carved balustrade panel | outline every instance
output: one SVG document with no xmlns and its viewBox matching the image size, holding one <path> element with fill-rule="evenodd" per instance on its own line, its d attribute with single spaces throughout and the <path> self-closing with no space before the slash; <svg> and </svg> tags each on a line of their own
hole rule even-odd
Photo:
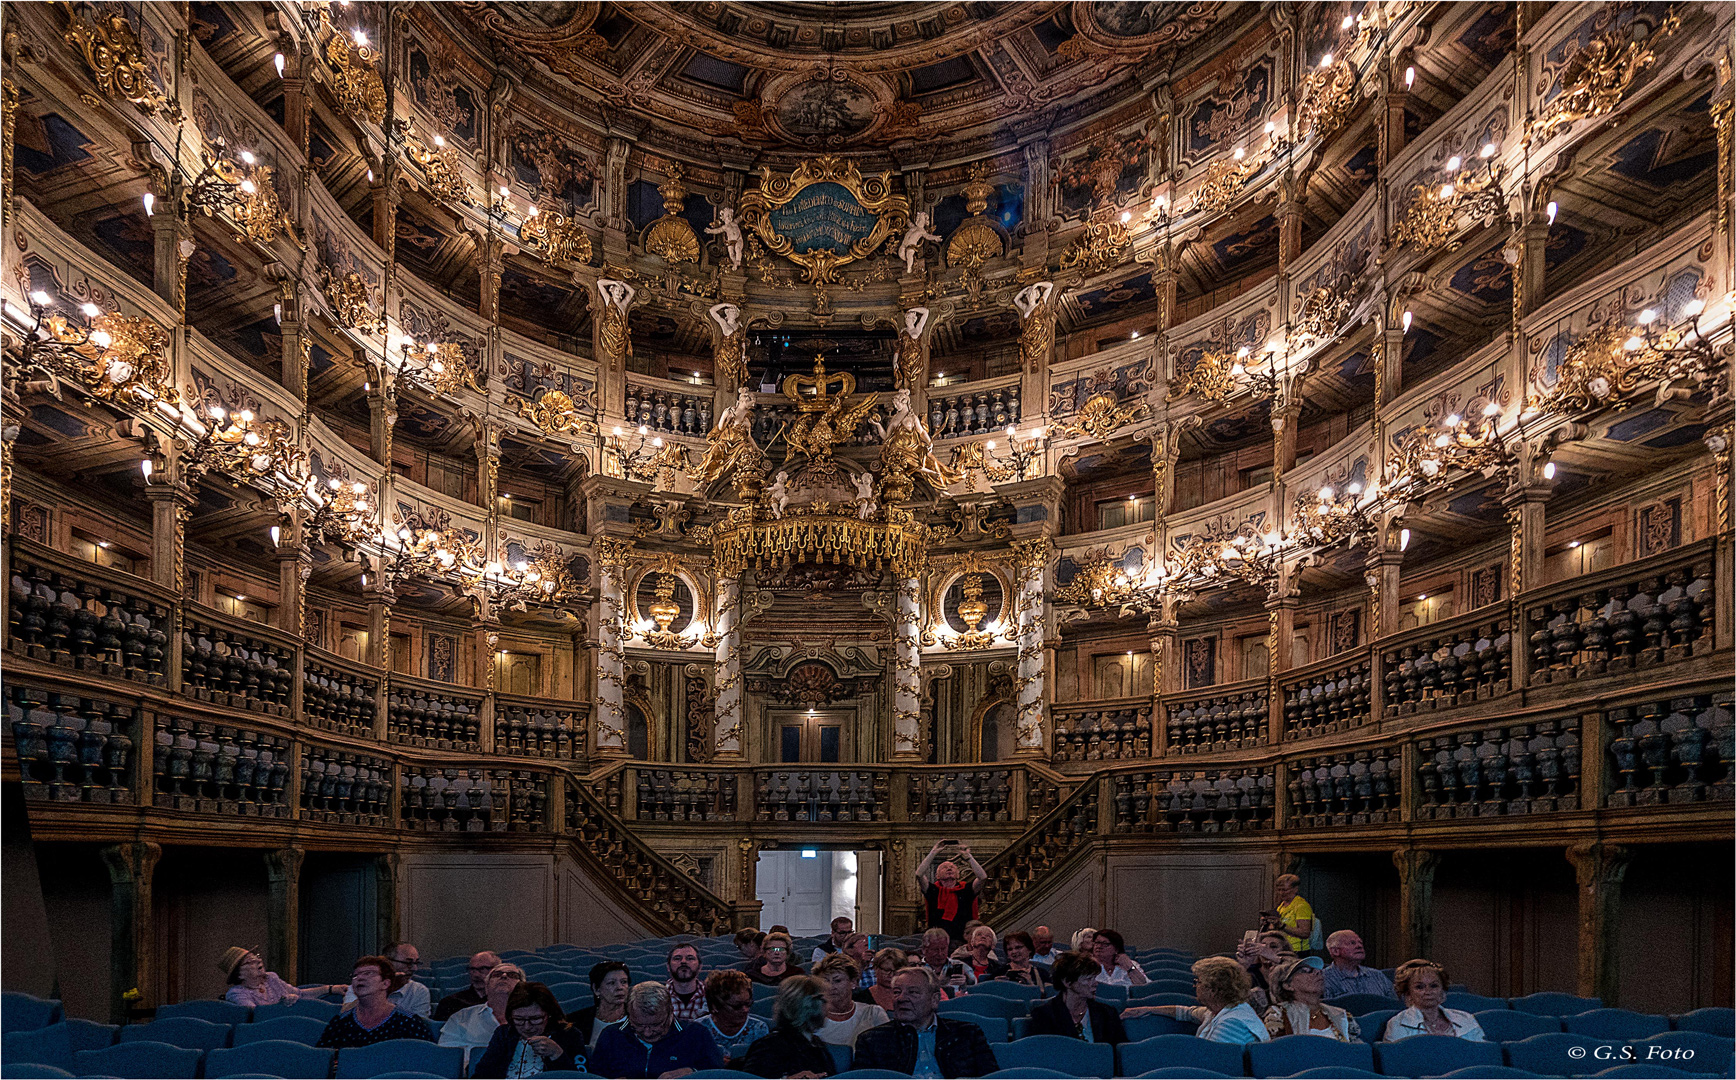
<svg viewBox="0 0 1736 1080">
<path fill-rule="evenodd" d="M 498 781 L 506 774 L 478 768 L 446 768 L 405 766 L 399 772 L 400 822 L 403 828 L 419 831 L 472 832 L 507 831 L 507 788 Z"/>
<path fill-rule="evenodd" d="M 703 769 L 657 768 L 640 767 L 636 771 L 636 821 L 735 821 L 737 816 L 738 790 L 736 774 Z"/>
<path fill-rule="evenodd" d="M 1607 718 L 1609 783 L 1606 805 L 1613 807 L 1650 806 L 1732 800 L 1732 694 L 1725 692 L 1673 697 L 1635 706 L 1611 710 Z"/>
<path fill-rule="evenodd" d="M 480 699 L 409 685 L 400 685 L 395 679 L 388 692 L 387 734 L 390 741 L 409 746 L 475 752 L 480 749 Z"/>
<path fill-rule="evenodd" d="M 1577 716 L 1443 734 L 1417 742 L 1417 819 L 1424 820 L 1521 815 L 1580 809 L 1581 735 Z"/>
<path fill-rule="evenodd" d="M 1705 545 L 1688 559 L 1657 560 L 1601 576 L 1574 592 L 1527 605 L 1528 643 L 1531 658 L 1530 683 L 1535 685 L 1630 672 L 1708 654 L 1713 650 L 1714 559 L 1710 547 Z"/>
<path fill-rule="evenodd" d="M 356 737 L 372 737 L 376 718 L 379 687 L 378 681 L 332 659 L 316 659 L 313 650 L 304 653 L 303 670 L 303 720 L 323 730 Z"/>
<path fill-rule="evenodd" d="M 935 438 L 942 439 L 976 435 L 987 436 L 1002 434 L 1009 425 L 1017 426 L 1021 421 L 1020 386 L 1015 382 L 1004 386 L 986 387 L 963 387 L 959 393 L 930 394 L 928 420 L 930 429 Z"/>
<path fill-rule="evenodd" d="M 291 815 L 287 783 L 291 765 L 291 743 L 286 737 L 208 721 L 158 715 L 154 735 L 154 805 L 159 808 L 186 812 L 251 817 L 288 819 Z"/>
<path fill-rule="evenodd" d="M 128 679 L 156 686 L 166 685 L 166 663 L 173 624 L 169 605 L 143 588 L 131 589 L 118 582 L 122 575 L 105 575 L 92 565 L 89 571 L 28 553 L 22 544 L 14 545 L 8 613 L 11 649 L 33 659 L 103 677 Z"/>
<path fill-rule="evenodd" d="M 1169 752 L 1192 753 L 1219 751 L 1264 745 L 1268 741 L 1269 695 L 1265 682 L 1239 690 L 1218 687 L 1215 692 L 1172 700 L 1166 707 L 1166 732 Z"/>
<path fill-rule="evenodd" d="M 1304 829 L 1388 823 L 1400 821 L 1402 778 L 1402 747 L 1393 745 L 1298 760 L 1290 764 L 1287 773 L 1289 805 L 1286 828 Z"/>
<path fill-rule="evenodd" d="M 1034 821 L 1039 819 L 1059 805 L 1065 793 L 1062 787 L 1041 773 L 1033 769 L 1026 769 L 1026 819 Z"/>
<path fill-rule="evenodd" d="M 9 683 L 4 689 L 4 699 L 17 756 L 22 789 L 26 799 L 62 802 L 129 804 L 138 800 L 133 768 L 141 718 L 137 705 L 78 694 L 57 693 Z"/>
<path fill-rule="evenodd" d="M 589 709 L 585 704 L 561 705 L 515 700 L 497 694 L 495 707 L 494 750 L 500 755 L 566 760 L 583 759 L 585 755 L 585 739 Z"/>
<path fill-rule="evenodd" d="M 300 811 L 303 820 L 342 825 L 359 825 L 378 828 L 391 827 L 390 804 L 392 765 L 389 759 L 312 745 L 302 747 Z"/>
<path fill-rule="evenodd" d="M 757 771 L 755 775 L 755 818 L 760 821 L 859 822 L 887 821 L 890 813 L 890 778 L 884 770 L 820 770 L 777 769 Z"/>
<path fill-rule="evenodd" d="M 1086 845 L 1097 832 L 1100 796 L 1098 783 L 1085 783 L 1006 848 L 984 863 L 986 878 L 984 893 L 985 909 L 1009 902 L 1044 879 L 1045 875 L 1069 856 Z"/>
<path fill-rule="evenodd" d="M 1285 740 L 1291 740 L 1321 736 L 1351 729 L 1369 722 L 1371 702 L 1371 664 L 1368 658 L 1331 667 L 1324 671 L 1282 684 L 1284 707 Z"/>
<path fill-rule="evenodd" d="M 1511 690 L 1512 646 L 1511 619 L 1504 613 L 1454 621 L 1440 630 L 1383 651 L 1383 672 L 1385 716 L 1394 717 L 1469 704 L 1504 694 Z"/>
<path fill-rule="evenodd" d="M 1118 760 L 1136 760 L 1150 757 L 1152 733 L 1150 704 L 1104 703 L 1089 705 L 1052 706 L 1054 762 Z"/>
<path fill-rule="evenodd" d="M 908 815 L 911 821 L 943 822 L 1004 822 L 1012 820 L 1011 811 L 1012 782 L 1010 771 L 1002 768 L 935 772 L 912 772 L 908 778 Z"/>
<path fill-rule="evenodd" d="M 567 785 L 566 825 L 579 853 L 596 864 L 606 876 L 647 906 L 650 912 L 685 932 L 708 936 L 726 931 L 732 925 L 729 907 L 690 876 L 683 873 L 633 836 L 616 815 L 578 785 Z"/>
<path fill-rule="evenodd" d="M 291 710 L 295 657 L 292 649 L 188 610 L 183 617 L 182 644 L 182 692 L 191 698 L 227 708 L 243 709 L 275 716 L 288 716 Z"/>
<path fill-rule="evenodd" d="M 1275 806 L 1275 768 L 1203 770 L 1161 770 L 1118 774 L 1114 777 L 1115 827 L 1116 832 L 1157 833 L 1229 833 L 1271 828 Z"/>
<path fill-rule="evenodd" d="M 625 399 L 625 415 L 629 425 L 646 427 L 655 432 L 703 439 L 711 427 L 713 398 L 709 388 L 696 385 L 684 392 L 666 388 L 654 387 L 629 379 Z"/>
</svg>

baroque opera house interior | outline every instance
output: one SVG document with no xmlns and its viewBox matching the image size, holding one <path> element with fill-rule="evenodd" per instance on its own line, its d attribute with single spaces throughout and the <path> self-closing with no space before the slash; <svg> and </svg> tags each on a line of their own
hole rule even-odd
<svg viewBox="0 0 1736 1080">
<path fill-rule="evenodd" d="M 1689 0 L 1234 2 L 1102 0 L 6 1 L 3 32 L 3 773 L 3 1076 L 1729 1076 L 1733 1069 L 1732 423 L 1736 5 Z"/>
</svg>

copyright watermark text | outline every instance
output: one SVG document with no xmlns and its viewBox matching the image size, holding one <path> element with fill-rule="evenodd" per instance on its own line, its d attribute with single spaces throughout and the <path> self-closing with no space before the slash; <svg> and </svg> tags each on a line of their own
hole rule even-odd
<svg viewBox="0 0 1736 1080">
<path fill-rule="evenodd" d="M 1669 1061 L 1685 1062 L 1695 1058 L 1695 1051 L 1689 1048 L 1648 1045 L 1641 1046 L 1629 1045 L 1600 1045 L 1595 1047 L 1575 1046 L 1568 1049 L 1567 1054 L 1571 1059 L 1580 1060 L 1588 1057 L 1597 1061 L 1655 1063 Z"/>
</svg>

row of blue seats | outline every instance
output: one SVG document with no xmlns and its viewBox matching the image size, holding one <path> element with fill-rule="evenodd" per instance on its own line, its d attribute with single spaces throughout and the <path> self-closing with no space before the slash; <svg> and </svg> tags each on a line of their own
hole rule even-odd
<svg viewBox="0 0 1736 1080">
<path fill-rule="evenodd" d="M 1420 1036 L 1391 1044 L 1342 1043 L 1305 1034 L 1242 1047 L 1171 1034 L 1115 1047 L 1047 1034 L 991 1046 L 1001 1075 L 1008 1070 L 1043 1070 L 1047 1076 L 1085 1078 L 1165 1075 L 1246 1077 L 1337 1076 L 1429 1077 L 1475 1075 L 1566 1077 L 1589 1075 L 1588 1066 L 1638 1066 L 1673 1070 L 1670 1074 L 1730 1076 L 1736 1064 L 1736 1042 L 1700 1033 L 1674 1033 L 1654 1039 L 1631 1042 L 1593 1040 L 1558 1032 L 1509 1043 L 1480 1043 L 1440 1036 Z M 105 1049 L 70 1051 L 61 1059 L 6 1055 L 8 1077 L 22 1064 L 67 1069 L 66 1075 L 175 1078 L 255 1076 L 365 1078 L 417 1075 L 456 1080 L 464 1074 L 465 1052 L 413 1040 L 395 1040 L 368 1047 L 330 1051 L 279 1040 L 202 1051 L 146 1041 L 123 1043 Z M 849 1048 L 836 1047 L 834 1074 L 850 1075 Z"/>
</svg>

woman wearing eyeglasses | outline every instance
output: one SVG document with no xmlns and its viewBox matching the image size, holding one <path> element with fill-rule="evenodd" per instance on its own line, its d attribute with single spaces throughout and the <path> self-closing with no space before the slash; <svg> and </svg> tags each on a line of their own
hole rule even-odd
<svg viewBox="0 0 1736 1080">
<path fill-rule="evenodd" d="M 751 980 L 757 983 L 775 986 L 787 977 L 806 974 L 799 966 L 791 962 L 793 947 L 791 938 L 785 933 L 773 932 L 767 934 L 763 944 L 762 955 L 757 965 L 749 965 L 745 970 Z"/>
<path fill-rule="evenodd" d="M 471 1075 L 483 1078 L 510 1078 L 535 1076 L 551 1071 L 583 1069 L 585 1043 L 584 1034 L 567 1023 L 563 1012 L 547 986 L 539 982 L 523 982 L 513 990 L 507 1001 L 507 1022 L 498 1027 Z"/>
</svg>

